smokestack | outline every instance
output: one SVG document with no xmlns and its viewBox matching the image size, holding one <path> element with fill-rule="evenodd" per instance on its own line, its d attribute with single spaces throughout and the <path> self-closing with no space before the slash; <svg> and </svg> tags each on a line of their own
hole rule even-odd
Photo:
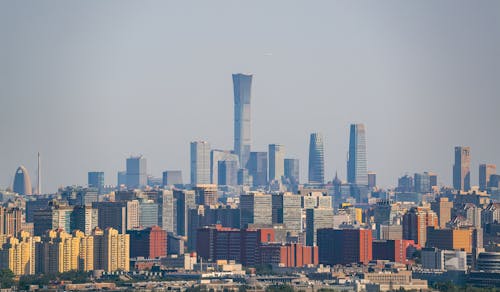
<svg viewBox="0 0 500 292">
<path fill-rule="evenodd" d="M 37 194 L 40 195 L 41 195 L 41 165 L 40 154 L 38 151 L 38 159 L 37 176 Z"/>
</svg>

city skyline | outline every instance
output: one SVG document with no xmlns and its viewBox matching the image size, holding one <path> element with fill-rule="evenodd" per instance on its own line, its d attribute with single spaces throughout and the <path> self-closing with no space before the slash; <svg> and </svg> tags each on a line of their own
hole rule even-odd
<svg viewBox="0 0 500 292">
<path fill-rule="evenodd" d="M 142 153 L 148 160 L 148 173 L 159 177 L 165 169 L 182 169 L 185 182 L 189 181 L 189 142 L 202 139 L 219 149 L 233 149 L 233 92 L 231 74 L 238 72 L 252 72 L 252 151 L 266 151 L 268 143 L 284 144 L 288 156 L 300 159 L 302 182 L 307 176 L 308 134 L 321 131 L 325 138 L 325 180 L 332 180 L 336 171 L 346 180 L 346 153 L 348 149 L 348 126 L 352 123 L 364 123 L 369 130 L 366 135 L 367 144 L 368 170 L 376 172 L 379 186 L 395 186 L 401 174 L 428 171 L 437 172 L 440 182 L 452 186 L 453 147 L 464 144 L 471 147 L 471 185 L 478 185 L 478 164 L 500 164 L 496 137 L 488 134 L 498 122 L 496 111 L 499 107 L 497 75 L 500 64 L 496 54 L 500 47 L 499 4 L 490 2 L 476 5 L 459 1 L 453 2 L 453 15 L 443 6 L 436 7 L 428 3 L 382 3 L 360 4 L 322 3 L 315 7 L 302 4 L 247 4 L 248 15 L 238 15 L 236 6 L 199 4 L 204 8 L 183 19 L 171 11 L 194 8 L 188 4 L 179 4 L 172 9 L 166 4 L 150 5 L 137 14 L 135 5 L 120 2 L 120 9 L 111 21 L 103 11 L 92 16 L 96 3 L 76 4 L 60 2 L 73 13 L 67 14 L 42 3 L 34 7 L 21 3 L 4 2 L 0 6 L 0 33 L 7 45 L 0 58 L 4 65 L 0 67 L 0 132 L 6 139 L 0 154 L 0 188 L 12 187 L 15 169 L 20 165 L 25 165 L 34 181 L 36 176 L 37 152 L 43 156 L 42 174 L 43 192 L 54 192 L 60 185 L 85 185 L 88 171 L 98 170 L 105 173 L 106 184 L 115 184 L 117 171 L 125 169 L 125 159 L 133 153 Z M 249 15 L 260 15 L 263 20 L 254 25 Z M 200 28 L 208 37 L 194 38 L 185 36 L 200 35 Z M 215 20 L 209 16 L 221 11 L 226 11 Z M 243 23 L 237 28 L 226 24 Z M 206 49 L 199 49 L 200 40 Z M 117 5 L 109 2 L 110 10 Z"/>
</svg>

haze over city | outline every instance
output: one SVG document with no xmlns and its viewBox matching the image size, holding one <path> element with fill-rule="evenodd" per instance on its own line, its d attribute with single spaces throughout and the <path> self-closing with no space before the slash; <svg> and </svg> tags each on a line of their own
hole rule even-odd
<svg viewBox="0 0 500 292">
<path fill-rule="evenodd" d="M 252 151 L 266 151 L 269 143 L 285 144 L 287 156 L 301 159 L 301 181 L 307 181 L 309 133 L 322 132 L 325 139 L 325 178 L 330 181 L 337 172 L 345 180 L 350 123 L 365 123 L 366 129 L 368 170 L 376 171 L 378 186 L 396 186 L 398 177 L 406 173 L 432 171 L 438 174 L 440 184 L 451 185 L 454 146 L 461 145 L 471 146 L 471 181 L 477 186 L 479 163 L 500 164 L 496 127 L 499 123 L 500 25 L 500 3 L 495 1 L 424 1 L 406 2 L 384 1 L 361 3 L 324 1 L 313 3 L 289 1 L 239 3 L 231 1 L 178 3 L 117 1 L 49 2 L 2 1 L 0 5 L 0 131 L 2 139 L 0 150 L 0 188 L 12 187 L 15 169 L 24 164 L 35 182 L 37 153 L 42 153 L 43 192 L 53 192 L 61 185 L 86 185 L 87 171 L 105 171 L 106 184 L 116 184 L 116 172 L 125 169 L 125 159 L 132 154 L 142 154 L 148 159 L 148 173 L 158 177 L 167 169 L 182 169 L 185 182 L 189 181 L 189 141 L 208 140 L 214 149 L 233 149 L 233 91 L 231 73 L 253 73 L 252 100 Z"/>
</svg>

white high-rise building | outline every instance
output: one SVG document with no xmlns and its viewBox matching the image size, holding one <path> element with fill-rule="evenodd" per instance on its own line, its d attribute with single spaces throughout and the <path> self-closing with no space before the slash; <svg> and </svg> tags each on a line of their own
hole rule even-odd
<svg viewBox="0 0 500 292">
<path fill-rule="evenodd" d="M 191 185 L 201 184 L 211 184 L 211 176 L 210 153 L 210 144 L 205 141 L 195 141 L 190 143 L 190 147 Z"/>
</svg>

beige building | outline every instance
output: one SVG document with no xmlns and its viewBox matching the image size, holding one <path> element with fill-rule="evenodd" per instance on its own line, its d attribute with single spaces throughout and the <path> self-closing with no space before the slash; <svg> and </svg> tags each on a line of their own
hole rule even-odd
<svg viewBox="0 0 500 292">
<path fill-rule="evenodd" d="M 103 230 L 96 228 L 93 233 L 94 237 L 94 269 L 101 269 L 110 272 L 121 270 L 122 271 L 129 271 L 130 267 L 130 259 L 129 255 L 130 245 L 130 238 L 128 234 L 120 234 L 116 229 L 110 228 Z"/>
<path fill-rule="evenodd" d="M 4 239 L 4 243 L 0 247 L 0 269 L 10 269 L 16 276 L 25 275 L 30 275 L 35 274 L 35 241 L 39 241 L 40 237 L 31 237 L 29 233 L 25 232 L 20 232 L 20 239 L 10 236 Z"/>
</svg>

